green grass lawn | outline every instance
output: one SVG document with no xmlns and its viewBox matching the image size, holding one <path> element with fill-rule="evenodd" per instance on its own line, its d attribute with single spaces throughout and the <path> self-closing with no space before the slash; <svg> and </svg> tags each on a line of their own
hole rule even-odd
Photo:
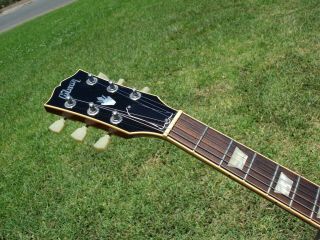
<svg viewBox="0 0 320 240">
<path fill-rule="evenodd" d="M 61 135 L 49 133 L 48 126 L 58 117 L 45 113 L 43 105 L 56 85 L 79 68 L 96 73 L 103 71 L 114 79 L 125 78 L 129 86 L 139 88 L 148 86 L 170 106 L 183 110 L 319 184 L 320 116 L 320 6 L 318 0 L 298 1 L 184 1 L 180 0 L 166 1 L 151 0 L 123 1 L 110 0 L 106 1 L 80 1 L 41 17 L 0 35 L 0 115 L 0 239 L 251 239 L 312 239 L 316 233 L 314 228 L 241 186 L 170 144 L 157 139 L 145 138 L 126 140 L 115 137 L 106 152 L 96 153 L 91 146 L 101 135 L 101 131 L 90 129 L 84 144 L 75 143 L 69 136 L 81 123 L 69 122 Z"/>
</svg>

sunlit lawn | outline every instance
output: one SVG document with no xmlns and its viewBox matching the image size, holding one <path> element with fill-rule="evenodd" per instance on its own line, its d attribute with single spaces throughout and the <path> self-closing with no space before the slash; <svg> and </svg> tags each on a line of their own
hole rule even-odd
<svg viewBox="0 0 320 240">
<path fill-rule="evenodd" d="M 0 239 L 260 239 L 312 239 L 315 234 L 314 228 L 241 186 L 170 144 L 157 139 L 146 138 L 127 140 L 114 137 L 106 153 L 96 153 L 91 146 L 103 133 L 91 128 L 84 144 L 75 143 L 69 135 L 82 124 L 69 122 L 61 135 L 48 132 L 48 126 L 58 117 L 45 113 L 43 105 L 57 84 L 80 68 L 96 73 L 103 71 L 114 79 L 125 78 L 129 86 L 140 88 L 148 86 L 170 106 L 183 110 L 319 184 L 320 114 L 320 10 L 319 1 L 162 1 L 79 1 L 0 35 L 0 117 Z"/>
</svg>

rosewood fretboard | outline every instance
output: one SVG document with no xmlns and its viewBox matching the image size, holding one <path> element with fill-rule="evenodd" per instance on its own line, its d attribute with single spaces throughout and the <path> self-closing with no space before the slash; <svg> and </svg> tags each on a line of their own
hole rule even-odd
<svg viewBox="0 0 320 240">
<path fill-rule="evenodd" d="M 320 229 L 319 207 L 320 203 L 320 187 L 294 172 L 280 165 L 227 136 L 224 135 L 192 118 L 187 115 L 182 113 L 171 130 L 168 135 L 168 139 L 177 144 L 182 148 L 236 180 L 242 184 L 260 194 L 285 209 Z M 246 158 L 245 164 L 240 168 L 228 166 L 228 164 L 237 147 L 245 154 Z M 287 194 L 282 194 L 276 191 L 276 187 L 280 178 L 280 174 L 288 177 L 291 184 Z"/>
</svg>

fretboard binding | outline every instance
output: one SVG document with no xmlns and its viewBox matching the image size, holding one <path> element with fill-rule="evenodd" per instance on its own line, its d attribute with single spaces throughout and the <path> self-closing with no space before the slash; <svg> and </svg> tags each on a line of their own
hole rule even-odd
<svg viewBox="0 0 320 240">
<path fill-rule="evenodd" d="M 257 154 L 256 153 L 255 151 L 251 162 L 244 177 L 244 179 L 245 181 L 251 168 L 255 159 Z"/>
<path fill-rule="evenodd" d="M 272 186 L 277 174 L 279 167 L 279 165 L 277 165 L 275 172 L 272 179 L 269 187 L 267 192 L 269 195 L 271 188 L 272 190 Z"/>
<path fill-rule="evenodd" d="M 297 180 L 295 188 L 291 199 L 289 205 L 291 207 L 294 200 L 295 195 L 298 188 L 298 186 L 300 182 L 301 176 L 298 176 L 298 180 Z"/>
<path fill-rule="evenodd" d="M 198 146 L 206 133 L 209 127 L 207 125 L 204 131 L 200 137 L 198 141 L 193 149 L 194 152 L 195 150 Z"/>
<path fill-rule="evenodd" d="M 312 219 L 315 211 L 316 209 L 317 203 L 319 198 L 320 192 L 320 187 L 318 187 L 318 189 L 314 204 L 313 203 L 313 207 L 310 218 Z"/>
<path fill-rule="evenodd" d="M 220 167 L 223 162 L 231 146 L 233 142 L 233 140 L 232 138 L 222 158 L 219 164 Z"/>
</svg>

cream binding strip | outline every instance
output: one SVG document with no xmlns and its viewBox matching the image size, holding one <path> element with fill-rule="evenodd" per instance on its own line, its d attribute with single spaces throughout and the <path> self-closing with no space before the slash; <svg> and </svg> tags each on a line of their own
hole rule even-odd
<svg viewBox="0 0 320 240">
<path fill-rule="evenodd" d="M 241 170 L 242 170 L 245 164 L 248 157 L 248 156 L 237 147 L 236 147 L 233 153 L 229 162 L 228 162 L 227 166 L 237 168 Z"/>
</svg>

